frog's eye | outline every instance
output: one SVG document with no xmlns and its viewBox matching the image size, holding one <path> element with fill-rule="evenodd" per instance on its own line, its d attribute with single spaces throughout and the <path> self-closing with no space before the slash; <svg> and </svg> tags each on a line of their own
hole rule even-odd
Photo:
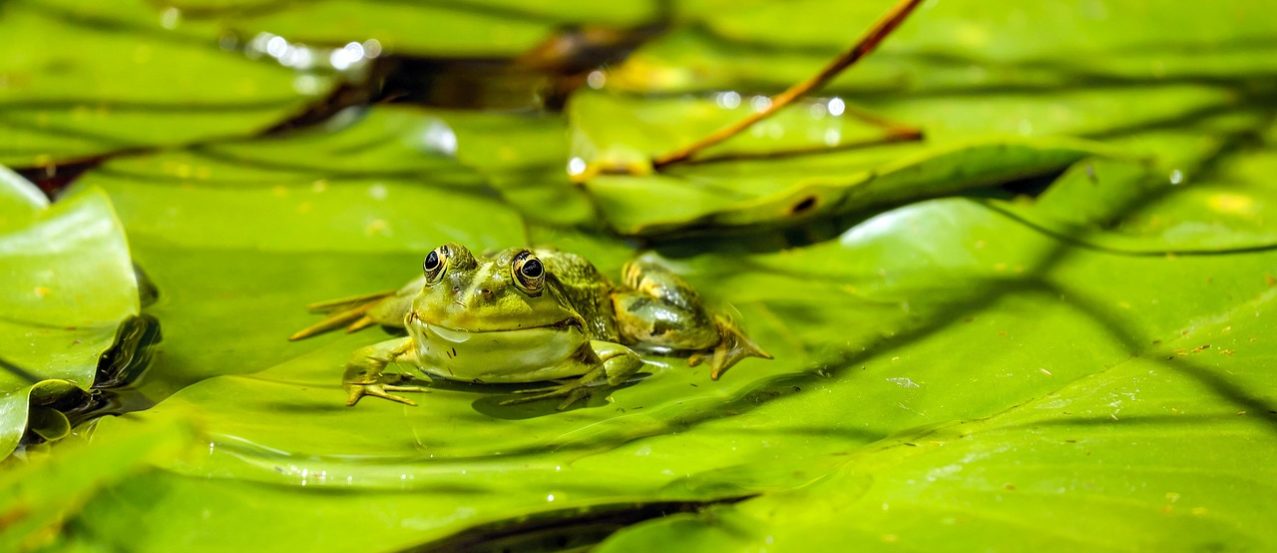
<svg viewBox="0 0 1277 553">
<path fill-rule="evenodd" d="M 450 252 L 447 246 L 442 246 L 430 252 L 425 258 L 423 262 L 423 271 L 429 284 L 434 284 L 445 272 Z"/>
<path fill-rule="evenodd" d="M 543 286 L 545 278 L 545 270 L 543 264 L 530 251 L 522 251 L 513 258 L 512 268 L 514 279 L 519 288 L 530 294 L 535 295 L 539 294 Z"/>
</svg>

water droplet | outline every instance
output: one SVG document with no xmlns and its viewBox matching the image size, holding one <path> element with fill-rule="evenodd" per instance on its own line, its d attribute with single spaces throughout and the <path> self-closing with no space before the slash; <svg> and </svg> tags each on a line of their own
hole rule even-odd
<svg viewBox="0 0 1277 553">
<path fill-rule="evenodd" d="M 312 67 L 314 63 L 314 54 L 309 48 L 298 46 L 289 46 L 283 55 L 280 59 L 280 63 L 289 67 L 300 69 L 308 69 Z"/>
<path fill-rule="evenodd" d="M 593 70 L 587 76 L 586 81 L 589 88 L 597 90 L 603 88 L 606 82 L 606 76 L 601 70 Z"/>
<path fill-rule="evenodd" d="M 841 139 L 841 133 L 839 129 L 827 129 L 824 135 L 824 143 L 828 146 L 833 147 L 840 143 Z"/>
<path fill-rule="evenodd" d="M 921 388 L 920 384 L 907 377 L 892 377 L 885 380 L 906 389 L 915 388 Z"/>
<path fill-rule="evenodd" d="M 343 47 L 332 51 L 329 57 L 329 62 L 333 68 L 339 71 L 343 71 L 348 69 L 363 61 L 365 56 L 365 51 L 363 45 L 358 42 L 350 42 Z"/>
<path fill-rule="evenodd" d="M 1184 177 L 1183 173 L 1180 169 L 1176 169 L 1170 172 L 1169 181 L 1171 185 L 1175 186 L 1179 185 L 1183 183 Z"/>
<path fill-rule="evenodd" d="M 760 112 L 766 110 L 771 106 L 772 102 L 771 98 L 767 96 L 760 96 L 751 97 L 750 104 L 753 109 Z"/>
<path fill-rule="evenodd" d="M 276 58 L 280 58 L 288 52 L 289 46 L 287 40 L 280 36 L 276 35 L 270 35 L 266 41 L 264 51 L 269 55 Z"/>
<path fill-rule="evenodd" d="M 430 151 L 447 155 L 452 156 L 456 155 L 457 145 L 457 137 L 455 133 L 447 124 L 440 120 L 435 120 L 429 124 L 424 133 L 424 141 L 426 149 Z"/>
<path fill-rule="evenodd" d="M 834 98 L 828 100 L 828 110 L 831 115 L 837 117 L 843 115 L 846 107 L 845 102 L 840 98 Z"/>
<path fill-rule="evenodd" d="M 740 94 L 734 91 L 728 91 L 717 94 L 715 99 L 718 106 L 724 109 L 735 109 L 739 107 L 741 102 L 741 98 Z"/>
<path fill-rule="evenodd" d="M 363 41 L 364 56 L 369 59 L 377 58 L 383 51 L 381 43 L 376 38 Z"/>
<path fill-rule="evenodd" d="M 568 162 L 567 167 L 567 171 L 570 176 L 578 176 L 583 174 L 586 170 L 587 166 L 585 160 L 579 157 L 572 157 Z"/>
</svg>

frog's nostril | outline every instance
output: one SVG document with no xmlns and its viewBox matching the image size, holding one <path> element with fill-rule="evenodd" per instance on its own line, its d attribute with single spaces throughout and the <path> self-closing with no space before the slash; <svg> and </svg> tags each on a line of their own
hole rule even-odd
<svg viewBox="0 0 1277 553">
<path fill-rule="evenodd" d="M 486 296 L 491 295 L 491 290 L 487 288 L 483 288 L 479 290 L 480 294 Z"/>
</svg>

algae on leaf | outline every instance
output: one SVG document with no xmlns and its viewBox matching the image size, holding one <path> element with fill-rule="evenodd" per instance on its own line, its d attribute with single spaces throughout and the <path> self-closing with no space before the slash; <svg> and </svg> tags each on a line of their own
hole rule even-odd
<svg viewBox="0 0 1277 553">
<path fill-rule="evenodd" d="M 88 389 L 94 380 L 99 358 L 112 344 L 120 323 L 139 312 L 138 287 L 123 229 L 103 191 L 91 188 L 46 208 L 38 199 L 40 191 L 17 176 L 1 179 L 4 222 L 0 227 L 0 303 L 5 307 L 0 322 L 0 356 L 7 364 L 0 372 L 0 457 L 11 453 L 29 426 L 46 438 L 57 438 L 68 430 L 66 418 L 51 406 L 61 397 Z"/>
</svg>

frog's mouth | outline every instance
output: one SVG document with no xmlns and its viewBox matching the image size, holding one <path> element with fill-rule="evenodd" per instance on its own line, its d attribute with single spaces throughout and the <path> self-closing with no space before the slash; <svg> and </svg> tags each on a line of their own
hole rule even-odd
<svg viewBox="0 0 1277 553">
<path fill-rule="evenodd" d="M 565 319 L 554 323 L 539 325 L 504 328 L 469 329 L 452 327 L 423 320 L 414 312 L 409 312 L 409 324 L 415 325 L 419 330 L 428 331 L 450 341 L 459 342 L 467 341 L 470 334 L 508 333 L 516 333 L 525 331 L 552 330 L 569 330 L 574 329 L 579 332 L 583 332 L 583 325 L 581 321 L 573 318 Z"/>
</svg>

